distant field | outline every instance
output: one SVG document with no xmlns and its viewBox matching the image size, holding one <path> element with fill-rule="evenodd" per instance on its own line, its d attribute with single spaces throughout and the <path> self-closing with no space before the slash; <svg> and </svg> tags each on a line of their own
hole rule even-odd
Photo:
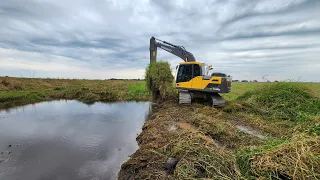
<svg viewBox="0 0 320 180">
<path fill-rule="evenodd" d="M 259 87 L 261 87 L 267 84 L 271 84 L 275 82 L 270 83 L 256 82 L 258 83 L 250 82 L 233 82 L 232 85 L 232 91 L 229 93 L 221 95 L 228 101 L 232 101 L 236 99 L 237 97 L 241 95 L 247 91 L 249 91 Z M 318 97 L 320 97 L 320 83 L 307 83 L 303 82 L 300 84 L 304 85 L 311 90 L 311 93 Z"/>
<path fill-rule="evenodd" d="M 16 104 L 26 104 L 45 100 L 62 99 L 77 99 L 84 102 L 89 103 L 97 101 L 103 101 L 107 102 L 114 101 L 149 101 L 151 98 L 145 86 L 145 82 L 136 80 L 89 80 L 67 79 L 48 79 L 26 78 L 22 78 L 0 77 L 0 108 L 10 107 Z M 232 90 L 230 93 L 221 95 L 228 101 L 232 101 L 247 91 L 263 86 L 268 83 L 235 82 L 232 85 Z M 320 97 L 320 83 L 302 83 L 310 89 L 314 95 Z"/>
<path fill-rule="evenodd" d="M 7 108 L 17 105 L 21 105 L 45 100 L 64 99 L 76 99 L 86 103 L 91 103 L 97 101 L 102 101 L 106 102 L 115 101 L 149 101 L 149 95 L 145 87 L 144 81 L 130 80 L 88 80 L 66 79 L 47 79 L 25 78 L 16 78 L 0 77 L 0 109 Z"/>
</svg>

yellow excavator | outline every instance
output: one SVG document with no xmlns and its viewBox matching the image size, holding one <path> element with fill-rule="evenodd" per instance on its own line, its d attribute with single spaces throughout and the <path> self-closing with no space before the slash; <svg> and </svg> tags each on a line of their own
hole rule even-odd
<svg viewBox="0 0 320 180">
<path fill-rule="evenodd" d="M 179 104 L 189 105 L 193 99 L 197 98 L 201 98 L 205 100 L 210 103 L 214 107 L 222 107 L 226 105 L 226 101 L 218 93 L 229 93 L 231 90 L 231 83 L 232 81 L 230 75 L 222 73 L 215 72 L 209 75 L 209 70 L 211 70 L 213 66 L 209 66 L 204 63 L 197 62 L 192 53 L 189 52 L 182 46 L 175 45 L 168 42 L 157 39 L 151 36 L 149 49 L 150 51 L 150 63 L 157 62 L 157 48 L 160 48 L 179 57 L 185 61 L 178 64 L 177 69 L 175 81 L 176 83 L 176 88 L 179 89 Z"/>
</svg>

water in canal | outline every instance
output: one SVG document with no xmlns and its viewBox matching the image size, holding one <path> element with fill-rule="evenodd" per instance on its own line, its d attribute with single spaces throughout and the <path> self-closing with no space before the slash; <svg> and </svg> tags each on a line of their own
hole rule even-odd
<svg viewBox="0 0 320 180">
<path fill-rule="evenodd" d="M 150 108 L 150 103 L 146 102 L 124 102 L 105 104 L 107 103 L 96 103 L 92 105 L 87 105 L 77 101 L 58 101 L 44 102 L 33 105 L 29 105 L 5 111 L 0 111 L 0 179 L 10 180 L 17 179 L 28 179 L 32 180 L 45 179 L 116 179 L 122 163 L 126 161 L 138 148 L 136 137 L 141 131 L 142 126 L 146 119 Z"/>
</svg>

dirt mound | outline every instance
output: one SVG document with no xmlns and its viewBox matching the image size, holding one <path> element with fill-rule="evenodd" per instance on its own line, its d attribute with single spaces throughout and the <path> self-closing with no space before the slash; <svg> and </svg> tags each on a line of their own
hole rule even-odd
<svg viewBox="0 0 320 180">
<path fill-rule="evenodd" d="M 147 67 L 145 76 L 146 82 L 147 87 L 149 92 L 152 93 L 154 99 L 165 99 L 172 94 L 174 88 L 173 87 L 173 80 L 174 78 L 171 72 L 170 66 L 168 62 L 155 62 L 148 65 L 150 66 Z"/>
<path fill-rule="evenodd" d="M 316 116 L 319 115 L 320 109 L 320 99 L 312 95 L 307 87 L 298 83 L 286 82 L 282 82 L 280 83 L 275 83 L 268 85 L 262 87 L 245 93 L 237 99 L 235 103 L 225 109 L 227 111 L 241 111 L 248 112 L 260 115 L 266 118 L 271 118 L 276 119 L 296 121 L 303 121 L 308 119 L 312 116 Z"/>
</svg>

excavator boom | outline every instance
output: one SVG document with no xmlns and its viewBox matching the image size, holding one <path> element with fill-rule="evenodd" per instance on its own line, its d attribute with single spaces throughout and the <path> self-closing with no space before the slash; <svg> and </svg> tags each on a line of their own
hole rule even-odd
<svg viewBox="0 0 320 180">
<path fill-rule="evenodd" d="M 150 63 L 155 62 L 156 62 L 157 52 L 157 48 L 160 48 L 181 58 L 182 59 L 186 62 L 195 62 L 196 60 L 193 55 L 193 54 L 189 52 L 182 46 L 180 46 L 174 45 L 165 41 L 160 40 L 153 37 L 151 37 L 150 42 L 149 51 L 150 49 Z"/>
</svg>

